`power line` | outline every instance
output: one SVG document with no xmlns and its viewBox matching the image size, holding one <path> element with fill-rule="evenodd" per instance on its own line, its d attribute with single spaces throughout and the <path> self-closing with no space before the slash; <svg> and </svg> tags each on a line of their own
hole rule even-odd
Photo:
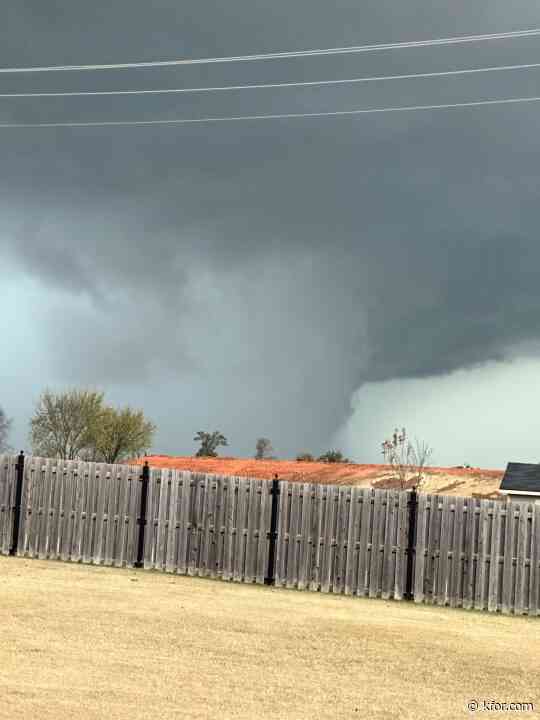
<svg viewBox="0 0 540 720">
<path fill-rule="evenodd" d="M 91 91 L 0 93 L 0 99 L 15 98 L 40 98 L 55 97 L 137 95 L 164 94 L 195 93 L 223 91 L 234 91 L 252 89 L 264 89 L 298 87 L 311 87 L 361 83 L 378 81 L 399 80 L 453 76 L 500 71 L 507 71 L 540 68 L 540 63 L 529 63 L 516 65 L 494 66 L 456 70 L 383 76 L 373 76 L 345 79 L 314 81 L 287 82 L 208 87 L 129 90 Z"/>
<path fill-rule="evenodd" d="M 540 96 L 499 99 L 428 105 L 400 106 L 383 108 L 372 108 L 340 111 L 300 113 L 214 117 L 136 121 L 105 121 L 71 122 L 25 123 L 0 123 L 0 129 L 27 128 L 42 128 L 125 126 L 136 126 L 186 124 L 240 121 L 275 119 L 300 118 L 335 116 L 346 116 L 375 113 L 447 109 L 518 103 L 527 103 L 540 101 Z"/>
<path fill-rule="evenodd" d="M 528 30 L 433 39 L 428 40 L 373 44 L 357 46 L 295 51 L 264 53 L 236 56 L 158 61 L 136 62 L 109 64 L 45 66 L 0 68 L 0 73 L 29 73 L 63 71 L 107 70 L 166 67 L 201 64 L 239 62 L 305 57 L 346 54 L 400 49 L 437 46 L 486 41 L 532 37 L 540 35 L 540 28 Z"/>
</svg>

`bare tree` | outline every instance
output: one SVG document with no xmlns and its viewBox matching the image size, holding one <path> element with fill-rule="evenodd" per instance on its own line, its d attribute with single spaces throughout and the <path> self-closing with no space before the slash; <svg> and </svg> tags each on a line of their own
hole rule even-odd
<svg viewBox="0 0 540 720">
<path fill-rule="evenodd" d="M 91 391 L 80 391 L 75 389 L 62 393 L 56 394 L 46 390 L 39 399 L 34 416 L 31 420 L 30 440 L 33 453 L 40 456 L 63 459 L 81 459 L 81 454 L 92 447 L 92 434 L 95 430 L 97 421 L 102 411 L 103 393 Z"/>
<path fill-rule="evenodd" d="M 118 410 L 103 404 L 103 393 L 87 390 L 73 390 L 56 394 L 46 390 L 39 399 L 38 406 L 31 421 L 30 439 L 33 453 L 45 457 L 113 463 L 138 455 L 150 447 L 156 427 L 150 422 L 146 420 L 141 410 L 136 411 L 128 407 Z"/>
<path fill-rule="evenodd" d="M 12 419 L 8 419 L 3 409 L 0 407 L 0 452 L 9 452 L 13 450 L 7 443 L 7 438 L 11 428 L 12 423 Z"/>
<path fill-rule="evenodd" d="M 401 489 L 405 488 L 408 481 L 412 479 L 416 481 L 414 486 L 419 489 L 424 481 L 424 469 L 432 454 L 432 449 L 425 443 L 420 443 L 417 439 L 414 446 L 408 441 L 405 428 L 402 428 L 401 435 L 396 427 L 391 439 L 385 440 L 382 444 L 382 452 L 386 463 L 391 465 L 399 480 Z"/>
<path fill-rule="evenodd" d="M 256 446 L 256 450 L 255 459 L 271 459 L 274 450 L 269 439 L 261 437 L 257 439 Z"/>
<path fill-rule="evenodd" d="M 433 449 L 428 446 L 427 443 L 418 441 L 415 437 L 415 443 L 413 448 L 412 457 L 414 465 L 414 471 L 417 481 L 415 488 L 420 489 L 424 483 L 424 472 L 428 462 L 432 461 Z"/>
<path fill-rule="evenodd" d="M 128 407 L 120 410 L 110 407 L 105 407 L 97 414 L 95 421 L 89 429 L 88 449 L 84 451 L 85 459 L 113 464 L 132 457 L 137 457 L 150 447 L 156 427 L 150 422 L 146 420 L 142 410 L 135 411 Z"/>
</svg>

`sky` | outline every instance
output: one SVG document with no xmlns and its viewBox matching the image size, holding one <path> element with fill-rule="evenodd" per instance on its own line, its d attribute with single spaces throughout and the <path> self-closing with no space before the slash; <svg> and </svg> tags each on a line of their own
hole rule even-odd
<svg viewBox="0 0 540 720">
<path fill-rule="evenodd" d="M 30 452 L 29 421 L 44 389 L 92 388 L 104 392 L 106 403 L 140 409 L 158 426 L 151 453 L 194 455 L 196 432 L 220 430 L 230 442 L 219 454 L 252 457 L 257 437 L 269 437 L 278 458 L 336 448 L 357 462 L 381 462 L 381 444 L 397 426 L 433 448 L 433 464 L 504 468 L 509 461 L 540 461 L 540 323 L 540 222 L 540 103 L 399 113 L 143 127 L 0 128 L 0 338 L 0 405 L 13 420 L 10 445 Z M 111 63 L 241 55 L 514 31 L 540 27 L 540 7 L 524 0 L 370 2 L 302 0 L 196 2 L 121 0 L 105 3 L 4 0 L 0 38 L 0 67 Z M 168 95 L 0 99 L 0 123 L 158 119 L 332 111 L 540 95 L 540 69 L 449 77 L 318 87 Z M 0 92 L 155 89 L 319 80 L 540 62 L 540 38 L 530 38 L 358 54 L 163 68 L 85 72 L 0 74 Z"/>
</svg>

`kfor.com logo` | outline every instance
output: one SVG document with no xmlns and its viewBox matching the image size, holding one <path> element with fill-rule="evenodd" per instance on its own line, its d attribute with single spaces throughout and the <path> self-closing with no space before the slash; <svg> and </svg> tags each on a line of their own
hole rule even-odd
<svg viewBox="0 0 540 720">
<path fill-rule="evenodd" d="M 482 712 L 534 712 L 534 703 L 530 702 L 516 702 L 498 701 L 491 699 L 472 699 L 467 704 L 467 708 L 471 713 Z"/>
</svg>

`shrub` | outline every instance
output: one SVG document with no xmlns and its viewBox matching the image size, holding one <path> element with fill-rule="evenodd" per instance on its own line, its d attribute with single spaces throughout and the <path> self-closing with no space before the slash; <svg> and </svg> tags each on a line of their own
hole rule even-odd
<svg viewBox="0 0 540 720">
<path fill-rule="evenodd" d="M 322 455 L 318 458 L 318 461 L 331 463 L 346 462 L 350 461 L 342 455 L 341 451 L 335 450 L 331 450 L 326 453 Z"/>
</svg>

